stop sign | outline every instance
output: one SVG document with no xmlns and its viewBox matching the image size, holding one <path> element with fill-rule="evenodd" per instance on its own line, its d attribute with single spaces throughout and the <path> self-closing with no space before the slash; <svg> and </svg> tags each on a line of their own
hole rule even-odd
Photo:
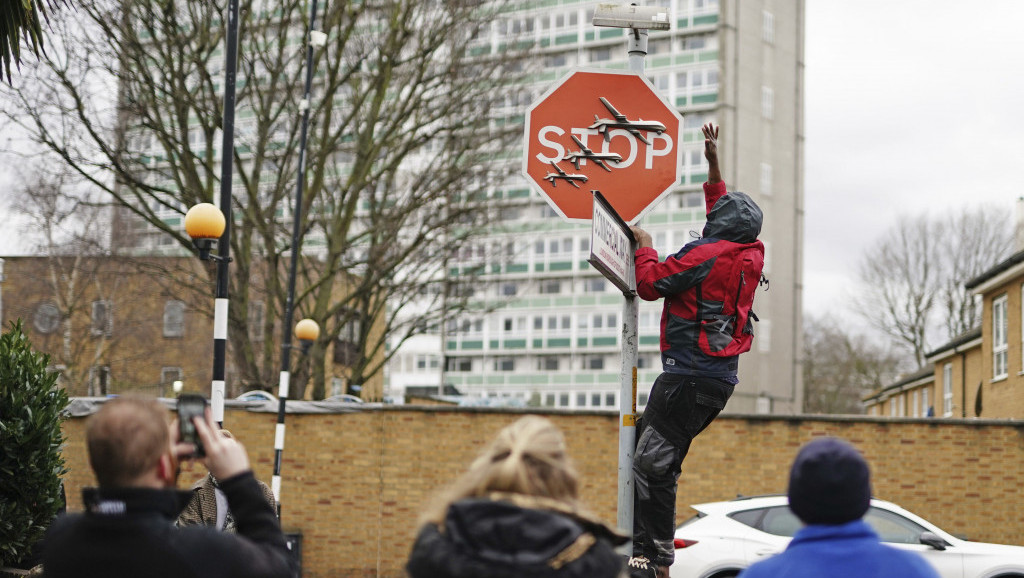
<svg viewBox="0 0 1024 578">
<path fill-rule="evenodd" d="M 658 95 L 646 77 L 630 71 L 599 71 L 577 70 L 554 86 L 528 109 L 525 124 L 525 155 L 522 172 L 556 211 L 569 221 L 589 221 L 592 216 L 592 190 L 599 190 L 624 221 L 633 224 L 678 182 L 682 153 L 679 145 L 682 123 L 679 113 Z"/>
</svg>

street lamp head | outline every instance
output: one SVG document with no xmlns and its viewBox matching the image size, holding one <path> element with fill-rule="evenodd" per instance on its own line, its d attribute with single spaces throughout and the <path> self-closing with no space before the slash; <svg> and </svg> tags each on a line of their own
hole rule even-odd
<svg viewBox="0 0 1024 578">
<path fill-rule="evenodd" d="M 312 319 L 307 318 L 301 320 L 296 324 L 294 332 L 295 336 L 299 339 L 301 345 L 302 353 L 306 354 L 313 343 L 318 337 L 320 333 L 319 325 Z"/>
<path fill-rule="evenodd" d="M 214 205 L 209 203 L 201 203 L 192 207 L 185 216 L 185 228 L 187 233 L 193 240 L 194 245 L 198 248 L 201 260 L 209 260 L 211 250 L 217 245 L 217 240 L 223 235 L 226 225 L 226 220 L 222 211 Z"/>
</svg>

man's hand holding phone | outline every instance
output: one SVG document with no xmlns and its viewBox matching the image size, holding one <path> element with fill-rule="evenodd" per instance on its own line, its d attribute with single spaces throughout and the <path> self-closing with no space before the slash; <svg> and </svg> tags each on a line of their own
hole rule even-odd
<svg viewBox="0 0 1024 578">
<path fill-rule="evenodd" d="M 207 408 L 203 417 L 192 418 L 201 442 L 205 450 L 205 457 L 202 461 L 213 476 L 220 480 L 224 480 L 247 471 L 251 469 L 247 453 L 243 445 L 235 439 L 221 435 L 213 418 L 211 409 Z"/>
</svg>

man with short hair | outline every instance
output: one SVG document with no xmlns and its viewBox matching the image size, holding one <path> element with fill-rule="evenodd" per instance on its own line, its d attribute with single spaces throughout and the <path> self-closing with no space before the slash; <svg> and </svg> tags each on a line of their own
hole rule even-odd
<svg viewBox="0 0 1024 578">
<path fill-rule="evenodd" d="M 203 463 L 219 481 L 238 524 L 238 534 L 226 534 L 209 527 L 176 528 L 173 522 L 190 497 L 190 492 L 176 491 L 179 458 L 191 455 L 195 448 L 190 444 L 178 443 L 177 423 L 168 424 L 168 411 L 155 399 L 138 396 L 122 396 L 109 401 L 88 420 L 86 434 L 89 460 L 100 487 L 82 491 L 86 513 L 63 516 L 51 526 L 45 539 L 43 566 L 47 578 L 130 576 L 165 577 L 291 577 L 297 571 L 272 507 L 263 498 L 243 446 L 235 440 L 218 435 L 210 412 L 193 420 L 206 454 Z"/>
<path fill-rule="evenodd" d="M 741 573 L 741 578 L 759 578 L 783 576 L 790 578 L 818 578 L 822 576 L 833 578 L 938 578 L 937 572 L 919 554 L 882 544 L 878 536 L 862 518 L 869 508 L 871 492 L 869 465 L 853 446 L 838 438 L 820 438 L 806 444 L 799 452 L 791 468 L 788 493 L 791 510 L 806 526 L 797 532 L 784 552 L 754 564 Z"/>
</svg>

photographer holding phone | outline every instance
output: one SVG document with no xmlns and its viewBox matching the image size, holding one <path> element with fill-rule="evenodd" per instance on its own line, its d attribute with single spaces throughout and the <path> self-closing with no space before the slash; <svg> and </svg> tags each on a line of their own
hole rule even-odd
<svg viewBox="0 0 1024 578">
<path fill-rule="evenodd" d="M 190 458 L 197 448 L 193 443 L 180 443 L 177 422 L 168 424 L 168 412 L 156 399 L 138 396 L 123 396 L 108 401 L 87 423 L 86 435 L 89 460 L 100 487 L 83 490 L 86 513 L 62 516 L 52 525 L 45 538 L 43 564 L 46 577 L 150 576 L 155 577 L 292 577 L 297 569 L 273 510 L 263 497 L 252 471 L 245 448 L 236 440 L 218 435 L 210 410 L 192 420 L 206 456 L 201 461 L 220 483 L 237 522 L 238 534 L 226 534 L 209 527 L 176 528 L 173 521 L 190 498 L 190 492 L 176 490 L 179 460 Z"/>
</svg>

